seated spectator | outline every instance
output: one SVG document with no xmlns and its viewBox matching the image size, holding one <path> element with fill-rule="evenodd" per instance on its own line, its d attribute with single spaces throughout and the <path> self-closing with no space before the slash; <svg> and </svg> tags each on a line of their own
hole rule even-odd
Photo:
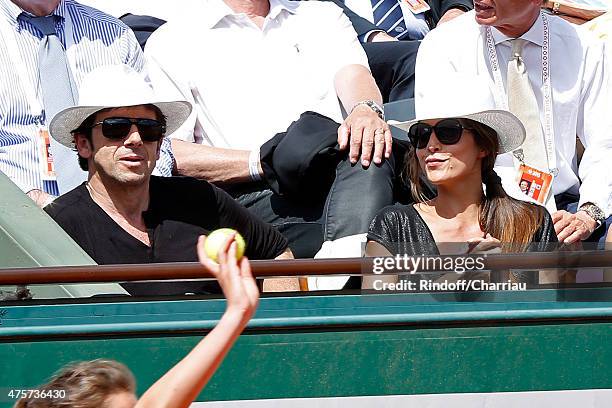
<svg viewBox="0 0 612 408">
<path fill-rule="evenodd" d="M 355 29 L 366 53 L 372 74 L 382 94 L 384 103 L 414 97 L 414 77 L 416 56 L 420 41 L 428 32 L 439 24 L 450 20 L 473 8 L 473 0 L 412 0 L 408 1 L 398 0 L 331 0 L 342 8 Z"/>
<path fill-rule="evenodd" d="M 210 0 L 182 18 L 169 21 L 152 34 L 145 50 L 154 87 L 165 98 L 187 99 L 196 106 L 189 122 L 172 139 L 179 173 L 221 184 L 249 209 L 278 228 L 290 240 L 290 246 L 297 257 L 313 257 L 323 242 L 365 233 L 370 219 L 379 209 L 392 202 L 393 165 L 388 160 L 391 156 L 391 134 L 382 114 L 380 93 L 369 71 L 365 55 L 348 20 L 339 8 L 330 3 L 308 1 L 264 0 L 234 1 Z M 337 131 L 337 145 L 343 153 L 330 167 L 335 177 L 331 186 L 321 183 L 320 194 L 312 194 L 313 202 L 274 193 L 261 179 L 260 147 L 277 134 L 283 132 L 306 111 L 314 111 L 342 124 Z M 196 44 L 198 52 L 185 52 L 176 44 Z M 343 108 L 349 115 L 343 119 Z"/>
<path fill-rule="evenodd" d="M 15 404 L 15 408 L 63 408 L 67 407 L 90 408 L 138 408 L 157 407 L 178 408 L 189 407 L 213 375 L 257 308 L 259 295 L 247 258 L 243 257 L 238 263 L 236 259 L 236 245 L 231 236 L 219 251 L 218 257 L 219 261 L 218 265 L 207 258 L 203 246 L 204 240 L 202 236 L 199 241 L 197 250 L 200 261 L 206 270 L 213 274 L 217 279 L 227 300 L 227 304 L 225 312 L 213 330 L 194 347 L 191 352 L 156 382 L 137 401 L 134 376 L 123 364 L 109 360 L 96 360 L 73 364 L 61 370 L 51 381 L 37 389 L 44 395 L 51 391 L 65 392 L 64 397 L 56 398 L 22 398 Z"/>
<path fill-rule="evenodd" d="M 393 206 L 383 209 L 374 219 L 369 228 L 366 254 L 371 256 L 394 255 L 430 255 L 471 253 L 498 248 L 504 251 L 524 250 L 534 243 L 529 249 L 546 249 L 544 244 L 557 241 L 551 218 L 544 207 L 514 199 L 508 196 L 501 185 L 501 181 L 493 169 L 497 155 L 512 150 L 522 143 L 525 137 L 524 128 L 515 116 L 505 111 L 475 109 L 469 110 L 457 104 L 455 108 L 444 111 L 439 109 L 412 121 L 391 123 L 407 131 L 414 149 L 409 151 L 406 163 L 412 194 L 417 204 L 404 206 Z M 437 196 L 427 200 L 422 193 L 421 182 L 423 176 L 437 188 Z"/>
<path fill-rule="evenodd" d="M 365 43 L 371 41 L 416 40 L 422 40 L 427 33 L 438 25 L 459 16 L 473 8 L 473 2 L 469 0 L 413 0 L 409 1 L 391 0 L 331 0 L 340 6 L 349 9 L 357 14 L 365 20 L 358 23 L 353 23 L 361 41 Z"/>
<path fill-rule="evenodd" d="M 52 0 L 46 1 L 24 0 L 2 0 L 0 6 L 0 90 L 4 96 L 0 101 L 0 170 L 6 175 L 41 207 L 47 204 L 55 197 L 70 190 L 85 180 L 87 175 L 76 165 L 75 152 L 48 138 L 48 127 L 54 115 L 61 110 L 74 104 L 78 99 L 78 89 L 84 76 L 98 66 L 116 64 L 127 64 L 137 71 L 142 71 L 144 67 L 144 58 L 132 31 L 117 19 L 72 0 Z M 166 142 L 162 147 L 161 155 L 155 174 L 167 176 L 172 174 L 173 162 L 170 143 Z"/>
<path fill-rule="evenodd" d="M 246 254 L 253 259 L 269 259 L 277 257 L 292 257 L 285 238 L 271 227 L 253 216 L 223 191 L 203 181 L 185 177 L 151 177 L 165 132 L 171 133 L 183 123 L 191 111 L 191 105 L 186 101 L 156 102 L 153 92 L 142 76 L 124 65 L 100 67 L 88 75 L 80 90 L 80 105 L 61 111 L 51 123 L 50 132 L 57 141 L 69 147 L 76 147 L 81 165 L 88 171 L 88 181 L 54 201 L 45 210 L 97 263 L 109 264 L 196 261 L 195 244 L 199 236 L 221 227 L 234 228 L 242 234 L 247 244 Z M 210 282 L 195 283 L 175 282 L 152 284 L 124 284 L 125 288 L 133 295 L 162 294 L 203 293 L 215 290 L 215 285 L 209 286 Z"/>
<path fill-rule="evenodd" d="M 552 216 L 558 238 L 562 243 L 591 242 L 603 245 L 606 232 L 612 220 L 612 179 L 609 160 L 612 152 L 612 117 L 609 113 L 610 99 L 610 63 L 603 43 L 585 30 L 558 17 L 542 13 L 540 1 L 526 1 L 518 8 L 513 0 L 476 1 L 474 11 L 461 16 L 431 32 L 422 42 L 417 58 L 415 103 L 417 112 L 446 104 L 446 99 L 455 100 L 454 93 L 463 98 L 484 97 L 486 102 L 494 99 L 496 108 L 509 110 L 522 121 L 527 133 L 526 141 L 513 151 L 498 157 L 496 168 L 508 193 L 527 200 L 536 199 L 547 207 Z M 518 184 L 525 174 L 538 175 L 540 189 L 530 196 L 521 193 Z M 457 84 L 465 81 L 489 85 L 487 95 L 458 93 Z M 576 139 L 577 135 L 585 149 L 579 165 L 577 158 Z"/>
</svg>

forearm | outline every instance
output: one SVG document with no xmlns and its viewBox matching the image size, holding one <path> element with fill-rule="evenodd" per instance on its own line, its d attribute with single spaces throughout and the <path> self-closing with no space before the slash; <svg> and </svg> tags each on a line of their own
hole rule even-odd
<svg viewBox="0 0 612 408">
<path fill-rule="evenodd" d="M 178 174 L 206 180 L 212 183 L 225 185 L 249 182 L 251 181 L 251 177 L 249 173 L 249 151 L 219 148 L 196 144 L 179 140 L 173 139 L 172 146 L 176 162 L 176 170 Z"/>
<path fill-rule="evenodd" d="M 189 407 L 217 369 L 245 326 L 247 320 L 245 314 L 240 310 L 227 310 L 214 329 L 184 358 L 147 390 L 137 403 L 136 408 L 176 408 Z"/>
<path fill-rule="evenodd" d="M 372 100 L 382 105 L 382 97 L 374 79 L 368 69 L 361 65 L 350 65 L 341 69 L 335 76 L 335 86 L 337 94 L 346 112 L 350 114 L 353 107 L 359 102 L 366 100 Z"/>
</svg>

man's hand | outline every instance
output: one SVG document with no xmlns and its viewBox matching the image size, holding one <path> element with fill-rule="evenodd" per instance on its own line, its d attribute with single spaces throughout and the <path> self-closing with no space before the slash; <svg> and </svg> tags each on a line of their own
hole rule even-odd
<svg viewBox="0 0 612 408">
<path fill-rule="evenodd" d="M 398 39 L 391 36 L 384 31 L 378 31 L 373 33 L 367 38 L 367 42 L 384 42 L 395 41 L 399 41 Z"/>
<path fill-rule="evenodd" d="M 43 208 L 54 200 L 55 197 L 50 195 L 42 190 L 34 189 L 29 191 L 26 194 L 41 208 Z"/>
<path fill-rule="evenodd" d="M 383 156 L 388 159 L 391 153 L 392 143 L 391 132 L 387 123 L 378 116 L 379 115 L 366 105 L 357 105 L 345 120 L 338 130 L 338 143 L 341 150 L 346 149 L 350 142 L 349 158 L 352 164 L 357 163 L 361 151 L 361 162 L 364 167 L 368 167 L 373 159 L 375 164 L 381 164 Z"/>
<path fill-rule="evenodd" d="M 552 218 L 554 225 L 555 231 L 558 237 L 559 242 L 570 244 L 583 240 L 589 237 L 597 227 L 597 222 L 584 211 L 578 211 L 575 215 L 563 210 L 559 210 L 552 214 Z"/>
<path fill-rule="evenodd" d="M 437 24 L 438 25 L 442 24 L 446 22 L 450 21 L 455 18 L 460 16 L 466 12 L 462 10 L 457 8 L 451 8 L 441 17 Z"/>
<path fill-rule="evenodd" d="M 206 270 L 213 274 L 218 281 L 227 300 L 227 308 L 226 313 L 237 313 L 244 325 L 252 316 L 257 308 L 259 297 L 259 291 L 253 277 L 248 259 L 244 257 L 238 262 L 236 258 L 236 251 L 235 234 L 231 234 L 227 239 L 219 250 L 217 258 L 219 262 L 218 264 L 208 258 L 204 249 L 205 236 L 200 236 L 197 245 L 197 251 L 199 260 Z"/>
</svg>

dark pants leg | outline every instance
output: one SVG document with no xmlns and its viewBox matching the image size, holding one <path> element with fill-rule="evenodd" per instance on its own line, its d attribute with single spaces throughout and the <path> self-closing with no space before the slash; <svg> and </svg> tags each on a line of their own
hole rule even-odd
<svg viewBox="0 0 612 408">
<path fill-rule="evenodd" d="M 294 200 L 274 194 L 271 190 L 262 185 L 252 186 L 249 190 L 231 191 L 232 195 L 242 204 L 263 220 L 275 226 L 289 241 L 289 245 L 296 258 L 308 258 L 314 256 L 325 240 L 332 240 L 351 235 L 367 232 L 370 221 L 381 208 L 393 203 L 393 160 L 387 161 L 378 167 L 373 165 L 364 170 L 360 165 L 351 166 L 349 160 L 346 158 L 337 165 L 335 179 L 327 194 L 322 194 L 321 199 L 308 202 L 301 200 Z"/>
<path fill-rule="evenodd" d="M 348 236 L 367 232 L 370 222 L 381 208 L 393 204 L 394 160 L 393 156 L 378 166 L 372 164 L 368 169 L 364 169 L 359 162 L 353 166 L 348 159 L 341 161 L 336 168 L 336 176 L 328 194 L 324 214 L 324 240 L 332 240 Z"/>
<path fill-rule="evenodd" d="M 417 53 L 420 41 L 391 41 L 389 42 L 378 42 L 361 44 L 367 56 L 371 71 L 382 94 L 384 103 L 405 99 L 414 98 L 414 84 L 415 66 Z"/>
<path fill-rule="evenodd" d="M 606 219 L 584 242 L 591 243 L 591 247 L 587 245 L 587 249 L 604 249 L 605 241 L 607 236 L 607 232 L 612 222 L 612 216 Z M 578 195 L 566 193 L 563 193 L 555 196 L 555 201 L 558 209 L 567 211 L 573 214 L 577 212 L 577 208 L 579 199 Z"/>
</svg>

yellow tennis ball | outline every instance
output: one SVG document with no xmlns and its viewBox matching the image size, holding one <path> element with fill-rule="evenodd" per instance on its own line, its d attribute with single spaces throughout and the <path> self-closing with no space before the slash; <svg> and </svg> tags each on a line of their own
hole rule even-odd
<svg viewBox="0 0 612 408">
<path fill-rule="evenodd" d="M 245 248 L 245 242 L 243 238 L 236 230 L 229 228 L 221 228 L 210 233 L 207 237 L 204 244 L 204 249 L 207 256 L 214 261 L 218 263 L 218 256 L 219 250 L 231 234 L 235 234 L 236 250 L 236 259 L 240 260 L 244 254 Z"/>
</svg>

